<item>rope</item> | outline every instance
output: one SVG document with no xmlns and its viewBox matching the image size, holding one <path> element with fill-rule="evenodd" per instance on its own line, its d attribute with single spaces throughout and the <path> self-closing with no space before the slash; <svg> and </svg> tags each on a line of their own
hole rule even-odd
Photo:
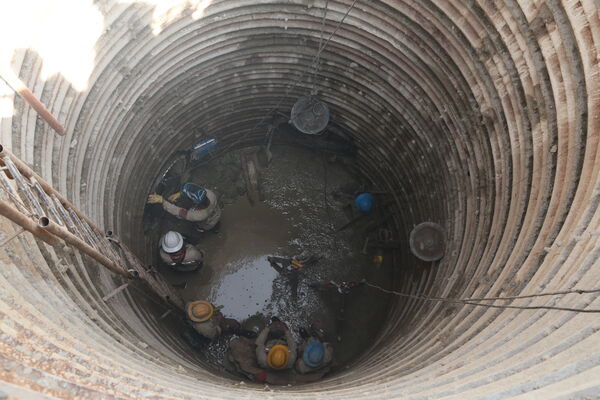
<svg viewBox="0 0 600 400">
<path fill-rule="evenodd" d="M 600 313 L 600 309 L 586 309 L 565 307 L 549 306 L 523 306 L 501 305 L 495 305 L 477 302 L 481 301 L 510 300 L 550 296 L 554 296 L 570 294 L 580 294 L 599 293 L 600 289 L 592 289 L 586 290 L 582 289 L 563 291 L 550 292 L 520 296 L 500 297 L 478 298 L 466 298 L 462 299 L 456 298 L 450 298 L 432 297 L 420 295 L 415 295 L 403 293 L 385 289 L 369 282 L 365 282 L 366 285 L 386 293 L 402 297 L 431 301 L 470 305 L 501 309 L 539 310 L 541 309 L 587 313 Z"/>
<path fill-rule="evenodd" d="M 275 107 L 271 109 L 248 131 L 224 149 L 220 154 L 222 154 L 228 151 L 237 144 L 248 136 L 253 131 L 259 127 L 273 112 L 277 111 L 290 92 L 303 80 L 306 75 L 313 67 L 318 58 L 320 61 L 320 56 L 327 46 L 332 38 L 337 32 L 358 1 L 359 0 L 354 0 L 334 30 L 329 36 L 324 44 L 320 45 L 318 50 L 311 63 L 303 72 L 286 91 L 285 95 L 281 97 Z M 206 161 L 207 163 L 216 157 L 217 155 Z M 323 18 L 323 25 L 324 21 L 325 16 Z"/>
<path fill-rule="evenodd" d="M 318 50 L 314 61 L 313 66 L 313 77 L 312 75 L 313 84 L 311 92 L 311 95 L 316 94 L 316 76 L 320 68 L 320 53 Z M 321 49 L 324 37 L 324 32 L 325 24 L 328 8 L 329 0 L 326 0 L 321 23 L 321 28 L 318 49 L 319 50 Z"/>
</svg>

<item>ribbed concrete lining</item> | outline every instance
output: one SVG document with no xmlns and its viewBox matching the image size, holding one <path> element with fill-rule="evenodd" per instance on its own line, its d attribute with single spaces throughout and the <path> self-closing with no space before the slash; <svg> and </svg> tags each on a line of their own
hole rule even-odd
<svg viewBox="0 0 600 400">
<path fill-rule="evenodd" d="M 330 104 L 335 121 L 352 134 L 359 148 L 358 164 L 380 189 L 394 192 L 393 220 L 405 240 L 413 224 L 432 219 L 448 228 L 447 256 L 435 268 L 417 264 L 407 250 L 398 257 L 398 290 L 440 296 L 463 297 L 526 294 L 545 290 L 599 287 L 600 170 L 598 139 L 600 22 L 598 1 L 359 1 L 324 52 L 318 85 L 320 97 Z M 40 79 L 41 61 L 32 52 L 16 51 L 12 66 L 68 128 L 67 139 L 58 138 L 17 98 L 15 117 L 3 120 L 2 142 L 28 162 L 98 222 L 115 231 L 137 250 L 142 252 L 141 211 L 150 182 L 167 155 L 192 143 L 197 128 L 218 136 L 223 146 L 252 144 L 261 141 L 267 127 L 253 128 L 284 95 L 281 111 L 288 113 L 295 98 L 310 91 L 310 78 L 288 92 L 289 87 L 311 63 L 319 39 L 324 0 L 214 1 L 199 19 L 187 9 L 155 35 L 150 26 L 154 8 L 151 4 L 103 1 L 98 4 L 108 26 L 96 45 L 97 55 L 89 89 L 79 94 L 65 79 Z M 149 311 L 125 294 L 104 304 L 100 297 L 119 284 L 87 260 L 69 255 L 70 273 L 57 264 L 55 251 L 25 235 L 2 250 L 0 309 L 1 380 L 60 397 L 264 398 L 264 388 L 238 384 L 204 370 L 165 325 L 156 321 L 160 311 Z M 386 326 L 370 351 L 350 368 L 316 384 L 277 390 L 270 398 L 390 398 L 575 398 L 600 392 L 600 322 L 594 315 L 544 311 L 507 311 L 398 299 Z M 546 304 L 600 308 L 597 296 L 571 296 L 520 301 L 521 305 Z M 324 37 L 328 37 L 352 1 L 330 1 Z"/>
</svg>

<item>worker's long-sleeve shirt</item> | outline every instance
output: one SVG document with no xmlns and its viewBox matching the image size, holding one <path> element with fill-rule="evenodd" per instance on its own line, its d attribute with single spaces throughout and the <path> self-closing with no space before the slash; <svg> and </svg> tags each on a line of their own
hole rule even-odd
<svg viewBox="0 0 600 400">
<path fill-rule="evenodd" d="M 329 343 L 323 343 L 325 350 L 323 361 L 319 367 L 313 368 L 305 364 L 302 356 L 306 347 L 310 342 L 319 340 L 312 338 L 302 343 L 299 349 L 299 353 L 302 355 L 298 358 L 295 367 L 298 373 L 305 374 L 315 372 L 330 365 L 333 359 L 333 346 Z"/>
<path fill-rule="evenodd" d="M 204 258 L 203 253 L 194 246 L 190 244 L 185 244 L 185 255 L 182 261 L 176 263 L 178 270 L 186 270 L 186 264 L 189 265 L 189 270 L 193 270 L 197 268 L 198 264 L 202 264 Z M 161 247 L 160 252 L 160 256 L 163 262 L 171 266 L 174 262 L 170 256 Z M 190 265 L 190 264 L 195 262 L 197 264 Z"/>
<path fill-rule="evenodd" d="M 210 318 L 210 319 L 204 322 L 192 322 L 192 326 L 198 333 L 207 338 L 211 340 L 215 340 L 222 332 L 221 328 L 218 323 L 214 318 Z"/>
<path fill-rule="evenodd" d="M 289 356 L 287 364 L 283 369 L 292 368 L 296 360 L 297 354 L 297 348 L 296 343 L 289 330 L 285 329 L 285 341 L 277 339 L 266 342 L 268 336 L 271 328 L 267 327 L 266 326 L 256 339 L 256 353 L 258 364 L 263 368 L 268 368 L 267 359 L 268 350 L 278 344 L 282 344 L 288 346 Z"/>
<path fill-rule="evenodd" d="M 218 223 L 221 216 L 221 210 L 218 204 L 218 200 L 216 195 L 213 191 L 206 189 L 208 200 L 209 198 L 210 203 L 208 207 L 204 209 L 195 208 L 187 209 L 181 208 L 166 200 L 163 201 L 163 209 L 178 218 L 197 223 L 199 228 L 206 230 L 210 230 Z"/>
</svg>

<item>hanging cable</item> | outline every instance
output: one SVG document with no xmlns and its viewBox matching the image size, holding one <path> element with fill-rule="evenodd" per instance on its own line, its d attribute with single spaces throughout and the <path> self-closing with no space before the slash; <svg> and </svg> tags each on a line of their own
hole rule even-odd
<svg viewBox="0 0 600 400">
<path fill-rule="evenodd" d="M 478 298 L 447 298 L 408 294 L 385 289 L 366 281 L 364 283 L 368 286 L 376 289 L 382 292 L 402 297 L 417 299 L 421 300 L 459 304 L 478 306 L 501 309 L 541 310 L 540 309 L 564 311 L 587 313 L 600 313 L 600 309 L 587 309 L 552 306 L 523 306 L 501 305 L 496 305 L 477 302 L 480 301 L 511 300 L 519 299 L 550 296 L 556 296 L 570 294 L 581 294 L 600 293 L 600 289 L 593 289 L 585 290 L 581 289 L 577 290 L 550 292 L 529 295 L 502 297 Z"/>
<path fill-rule="evenodd" d="M 313 73 L 312 78 L 313 84 L 311 92 L 311 96 L 316 94 L 316 77 L 318 73 L 320 66 L 320 54 L 319 50 L 321 49 L 324 37 L 324 32 L 325 24 L 328 8 L 329 0 L 326 0 L 325 3 L 321 25 L 319 44 L 317 48 L 317 53 L 314 60 L 313 65 Z"/>
<path fill-rule="evenodd" d="M 221 152 L 218 154 L 222 154 L 228 151 L 245 138 L 267 120 L 267 118 L 273 114 L 273 112 L 277 111 L 290 92 L 302 81 L 308 72 L 312 69 L 315 62 L 328 45 L 333 36 L 335 35 L 349 14 L 358 2 L 358 0 L 354 0 L 342 18 L 338 23 L 334 30 L 328 37 L 326 41 L 319 48 L 311 63 L 309 65 L 295 81 L 287 89 L 284 95 L 279 100 L 277 104 L 272 108 L 249 130 L 228 146 Z M 202 164 L 212 161 L 217 155 L 215 155 Z"/>
</svg>

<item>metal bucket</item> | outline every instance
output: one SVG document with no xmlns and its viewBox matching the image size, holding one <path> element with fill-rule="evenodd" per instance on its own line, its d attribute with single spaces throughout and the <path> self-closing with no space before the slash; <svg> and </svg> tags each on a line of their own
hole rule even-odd
<svg viewBox="0 0 600 400">
<path fill-rule="evenodd" d="M 321 133 L 327 126 L 329 122 L 330 114 L 329 109 L 326 103 L 321 101 L 314 97 L 308 96 L 298 98 L 291 111 L 291 121 L 295 128 L 304 133 L 313 135 Z"/>
<path fill-rule="evenodd" d="M 424 261 L 437 261 L 443 257 L 445 248 L 445 233 L 443 228 L 438 224 L 430 222 L 424 222 L 415 227 L 411 232 L 410 237 L 410 247 L 411 251 L 415 256 Z"/>
</svg>

